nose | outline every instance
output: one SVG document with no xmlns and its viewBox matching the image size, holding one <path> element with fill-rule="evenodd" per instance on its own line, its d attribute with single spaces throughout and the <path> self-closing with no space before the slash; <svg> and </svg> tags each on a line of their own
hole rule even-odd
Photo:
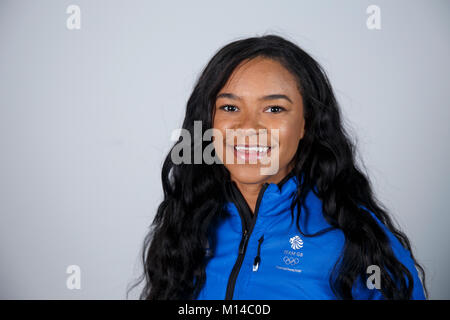
<svg viewBox="0 0 450 320">
<path fill-rule="evenodd" d="M 266 127 L 262 121 L 260 115 L 255 112 L 246 112 L 242 112 L 242 113 L 235 125 L 233 129 L 237 130 L 238 143 L 246 143 L 253 144 L 255 143 L 254 139 L 258 140 L 261 133 L 266 132 Z"/>
<path fill-rule="evenodd" d="M 235 129 L 241 129 L 246 131 L 253 130 L 263 129 L 265 128 L 261 120 L 261 119 L 260 115 L 256 112 L 252 112 L 248 110 L 244 111 L 244 113 L 243 111 L 235 124 Z"/>
</svg>

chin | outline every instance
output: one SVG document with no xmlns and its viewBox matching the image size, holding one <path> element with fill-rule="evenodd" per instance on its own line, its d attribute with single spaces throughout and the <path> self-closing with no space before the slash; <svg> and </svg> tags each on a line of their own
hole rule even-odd
<svg viewBox="0 0 450 320">
<path fill-rule="evenodd" d="M 259 183 L 266 180 L 272 176 L 261 174 L 261 168 L 264 168 L 260 165 L 243 164 L 245 165 L 234 164 L 236 165 L 227 166 L 228 171 L 229 171 L 232 178 L 242 183 Z"/>
</svg>

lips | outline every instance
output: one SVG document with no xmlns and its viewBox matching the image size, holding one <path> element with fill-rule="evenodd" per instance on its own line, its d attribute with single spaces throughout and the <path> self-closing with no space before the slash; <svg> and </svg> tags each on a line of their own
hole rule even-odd
<svg viewBox="0 0 450 320">
<path fill-rule="evenodd" d="M 255 145 L 257 146 L 241 145 L 237 145 L 233 147 L 235 148 L 234 149 L 241 152 L 254 152 L 263 153 L 267 152 L 270 148 L 270 146 L 263 146 Z"/>
<path fill-rule="evenodd" d="M 259 145 L 236 145 L 233 147 L 235 156 L 239 159 L 245 160 L 246 162 L 248 161 L 252 161 L 256 164 L 256 160 L 260 159 L 269 155 L 271 150 L 271 146 Z"/>
</svg>

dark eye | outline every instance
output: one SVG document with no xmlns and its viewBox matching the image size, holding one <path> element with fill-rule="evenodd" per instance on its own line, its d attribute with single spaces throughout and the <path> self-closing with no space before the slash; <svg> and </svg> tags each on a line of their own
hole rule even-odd
<svg viewBox="0 0 450 320">
<path fill-rule="evenodd" d="M 281 111 L 285 111 L 286 109 L 280 106 L 271 106 L 264 112 L 275 113 L 280 113 Z M 270 111 L 267 111 L 268 110 Z"/>
<path fill-rule="evenodd" d="M 237 111 L 238 108 L 236 106 L 232 105 L 226 105 L 222 106 L 218 109 L 221 109 L 227 112 L 233 112 Z"/>
</svg>

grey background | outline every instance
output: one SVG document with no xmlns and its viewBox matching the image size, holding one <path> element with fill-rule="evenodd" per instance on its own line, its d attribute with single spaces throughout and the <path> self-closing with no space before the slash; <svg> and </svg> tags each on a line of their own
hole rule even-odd
<svg viewBox="0 0 450 320">
<path fill-rule="evenodd" d="M 197 76 L 216 50 L 233 40 L 272 32 L 294 41 L 318 60 L 328 72 L 345 117 L 346 124 L 357 140 L 360 158 L 365 164 L 378 195 L 410 238 L 417 257 L 426 267 L 431 299 L 450 299 L 449 222 L 448 200 L 450 196 L 449 165 L 449 77 L 450 1 L 445 1 L 163 1 L 10 1 L 0 0 L 0 299 L 124 299 L 127 286 L 140 272 L 139 257 L 142 241 L 162 196 L 160 173 L 162 162 L 171 144 L 171 131 L 182 126 L 185 105 Z M 66 9 L 71 3 L 81 7 L 81 30 L 66 29 Z M 81 290 L 66 289 L 66 267 L 73 264 L 81 267 Z M 381 30 L 368 30 L 366 8 L 373 3 L 381 8 Z"/>
</svg>

